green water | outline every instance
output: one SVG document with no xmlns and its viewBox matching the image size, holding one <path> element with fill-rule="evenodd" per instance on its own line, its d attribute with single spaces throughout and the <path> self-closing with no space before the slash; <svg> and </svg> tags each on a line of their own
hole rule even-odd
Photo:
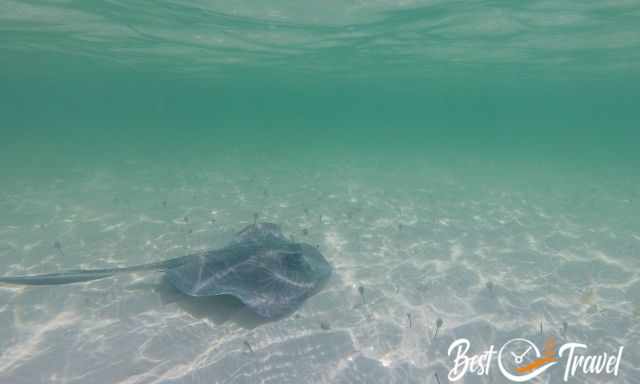
<svg viewBox="0 0 640 384">
<path fill-rule="evenodd" d="M 207 310 L 197 303 L 166 304 L 151 278 L 136 276 L 47 291 L 0 289 L 0 383 L 73 382 L 181 383 L 228 382 L 421 382 L 439 372 L 443 379 L 452 365 L 445 352 L 453 338 L 464 336 L 481 343 L 503 343 L 507 337 L 537 335 L 539 318 L 552 330 L 569 320 L 572 336 L 602 351 L 627 346 L 620 382 L 636 383 L 640 303 L 640 179 L 638 175 L 640 135 L 640 1 L 539 1 L 524 3 L 501 1 L 353 1 L 349 2 L 241 1 L 0 1 L 0 274 L 47 272 L 80 266 L 91 268 L 149 262 L 223 245 L 234 231 L 251 222 L 254 216 L 281 224 L 288 234 L 318 246 L 337 271 L 327 289 L 308 301 L 296 316 L 272 323 L 248 324 L 242 316 L 220 319 L 226 303 Z M 429 339 L 436 317 L 445 319 L 441 344 Z M 364 309 L 356 307 L 359 284 L 366 286 L 372 300 Z M 252 341 L 259 364 L 242 352 L 243 340 Z M 486 282 L 495 283 L 498 302 L 486 297 Z M 412 313 L 417 326 L 406 329 L 406 313 Z M 603 376 L 581 378 L 590 384 L 607 379 Z M 331 331 L 319 329 L 318 321 L 331 322 Z M 595 292 L 593 301 L 584 299 L 585 292 Z M 51 246 L 61 241 L 64 254 Z"/>
<path fill-rule="evenodd" d="M 319 4 L 276 2 L 262 4 L 194 1 L 181 3 L 165 1 L 156 3 L 3 1 L 0 22 L 2 38 L 0 106 L 3 118 L 3 163 L 39 168 L 54 161 L 108 161 L 115 156 L 172 154 L 167 161 L 181 157 L 206 159 L 233 150 L 288 156 L 302 152 L 369 152 L 397 158 L 407 153 L 434 153 L 433 158 L 471 154 L 503 161 L 526 158 L 579 163 L 635 163 L 640 40 L 635 20 L 639 13 L 636 2 L 539 2 L 517 5 L 506 2 L 362 2 Z M 16 155 L 36 151 L 40 160 L 29 157 L 16 162 Z"/>
</svg>

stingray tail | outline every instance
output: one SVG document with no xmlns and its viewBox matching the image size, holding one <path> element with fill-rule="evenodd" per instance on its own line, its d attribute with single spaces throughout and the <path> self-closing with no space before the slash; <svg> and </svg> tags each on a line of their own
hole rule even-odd
<svg viewBox="0 0 640 384">
<path fill-rule="evenodd" d="M 72 270 L 55 273 L 45 274 L 14 276 L 8 276 L 0 277 L 0 284 L 25 285 L 36 286 L 59 285 L 68 284 L 91 281 L 110 277 L 118 274 L 149 271 L 161 271 L 178 266 L 184 263 L 184 258 L 178 258 L 159 262 L 130 267 L 106 269 L 80 270 Z"/>
</svg>

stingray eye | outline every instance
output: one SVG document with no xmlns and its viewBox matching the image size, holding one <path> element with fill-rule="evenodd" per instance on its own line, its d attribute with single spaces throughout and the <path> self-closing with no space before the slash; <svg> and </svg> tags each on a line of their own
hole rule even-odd
<svg viewBox="0 0 640 384">
<path fill-rule="evenodd" d="M 306 265 L 305 264 L 302 252 L 286 252 L 284 256 L 284 259 L 286 264 L 289 268 L 293 268 L 298 269 L 302 268 Z"/>
</svg>

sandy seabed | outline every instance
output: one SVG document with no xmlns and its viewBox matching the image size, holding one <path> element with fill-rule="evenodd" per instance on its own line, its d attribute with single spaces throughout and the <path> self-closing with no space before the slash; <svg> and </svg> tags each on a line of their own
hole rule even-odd
<svg viewBox="0 0 640 384">
<path fill-rule="evenodd" d="M 179 256 L 202 249 L 220 247 L 257 212 L 262 220 L 280 223 L 287 235 L 318 246 L 336 270 L 328 285 L 292 315 L 278 321 L 264 322 L 231 298 L 185 298 L 170 288 L 158 274 L 131 274 L 89 283 L 47 288 L 0 287 L 0 383 L 24 384 L 45 383 L 436 383 L 435 373 L 444 384 L 453 363 L 446 350 L 455 339 L 468 338 L 477 353 L 516 337 L 528 338 L 541 346 L 547 336 L 588 344 L 590 353 L 614 352 L 625 346 L 618 377 L 578 374 L 574 382 L 640 383 L 639 350 L 640 288 L 639 265 L 640 236 L 632 198 L 625 197 L 625 183 L 608 188 L 597 183 L 577 185 L 575 181 L 546 185 L 535 181 L 512 183 L 426 167 L 418 176 L 413 172 L 382 173 L 345 164 L 308 170 L 274 166 L 251 173 L 205 168 L 187 174 L 131 165 L 132 171 L 123 175 L 107 170 L 82 171 L 36 184 L 32 180 L 17 182 L 0 192 L 0 270 L 7 275 L 138 264 Z M 490 376 L 465 375 L 464 383 L 506 383 L 494 365 Z M 563 369 L 552 369 L 536 382 L 562 382 Z M 434 338 L 437 319 L 442 319 L 442 327 Z"/>
</svg>

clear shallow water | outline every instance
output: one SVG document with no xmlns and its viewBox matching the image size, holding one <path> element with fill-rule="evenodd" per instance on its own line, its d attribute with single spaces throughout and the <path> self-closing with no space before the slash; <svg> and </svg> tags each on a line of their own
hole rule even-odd
<svg viewBox="0 0 640 384">
<path fill-rule="evenodd" d="M 293 237 L 318 245 L 337 271 L 325 290 L 308 300 L 295 315 L 276 322 L 261 322 L 232 300 L 193 300 L 180 297 L 155 275 L 134 275 L 54 289 L 0 288 L 0 383 L 78 383 L 433 382 L 436 372 L 444 384 L 451 362 L 446 349 L 455 338 L 468 337 L 479 350 L 515 337 L 527 337 L 542 345 L 538 325 L 561 340 L 585 341 L 595 353 L 625 347 L 620 376 L 611 382 L 637 383 L 640 292 L 638 254 L 640 247 L 637 112 L 638 4 L 634 2 L 539 2 L 516 6 L 506 2 L 438 3 L 375 2 L 344 4 L 190 2 L 149 4 L 1 1 L 0 6 L 0 104 L 2 138 L 0 145 L 0 270 L 5 275 L 152 262 L 222 245 L 258 211 L 263 219 L 280 223 Z M 468 376 L 465 382 L 507 382 L 498 375 L 480 379 Z M 579 376 L 576 380 L 592 383 L 607 381 L 605 376 Z M 437 317 L 445 321 L 438 338 L 431 338 Z M 561 370 L 556 370 L 540 382 L 560 382 Z M 365 286 L 367 305 L 361 305 L 359 286 Z"/>
</svg>

